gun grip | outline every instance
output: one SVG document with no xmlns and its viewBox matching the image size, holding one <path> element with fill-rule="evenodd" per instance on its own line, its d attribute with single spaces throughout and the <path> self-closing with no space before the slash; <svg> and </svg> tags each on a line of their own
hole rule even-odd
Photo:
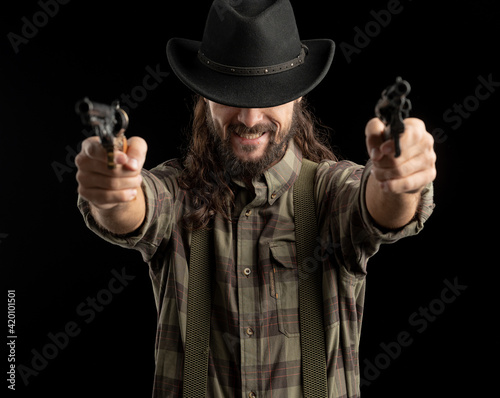
<svg viewBox="0 0 500 398">
<path fill-rule="evenodd" d="M 125 153 L 127 152 L 128 148 L 128 143 L 126 138 L 123 134 L 122 136 L 114 138 L 114 146 L 112 147 L 107 147 L 107 165 L 109 169 L 113 169 L 117 166 L 116 165 L 114 157 L 114 150 L 117 149 Z"/>
<path fill-rule="evenodd" d="M 107 163 L 108 169 L 114 169 L 116 166 L 114 159 L 114 153 L 113 149 L 108 149 L 107 152 Z"/>
<path fill-rule="evenodd" d="M 125 136 L 123 136 L 122 139 L 122 151 L 125 153 L 127 153 L 128 147 L 128 142 Z"/>
</svg>

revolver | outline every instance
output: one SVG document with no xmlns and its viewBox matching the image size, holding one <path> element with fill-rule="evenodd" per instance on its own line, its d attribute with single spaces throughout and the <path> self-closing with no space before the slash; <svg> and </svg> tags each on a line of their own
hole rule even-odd
<svg viewBox="0 0 500 398">
<path fill-rule="evenodd" d="M 128 126 L 129 120 L 127 113 L 121 108 L 118 101 L 114 101 L 111 105 L 107 105 L 93 102 L 86 97 L 77 103 L 75 107 L 76 113 L 80 115 L 83 124 L 92 127 L 95 135 L 99 136 L 101 141 L 102 146 L 107 150 L 107 165 L 109 169 L 114 169 L 116 166 L 114 159 L 114 150 L 117 149 L 124 152 L 127 152 L 127 141 L 124 134 Z"/>
<path fill-rule="evenodd" d="M 411 87 L 409 83 L 400 77 L 396 77 L 396 81 L 393 85 L 389 86 L 382 92 L 381 97 L 375 108 L 375 115 L 385 124 L 384 137 L 386 141 L 391 138 L 394 140 L 395 148 L 395 157 L 399 157 L 401 153 L 399 138 L 400 134 L 404 132 L 404 124 L 403 119 L 408 117 L 411 109 L 411 101 L 405 97 L 410 93 Z"/>
</svg>

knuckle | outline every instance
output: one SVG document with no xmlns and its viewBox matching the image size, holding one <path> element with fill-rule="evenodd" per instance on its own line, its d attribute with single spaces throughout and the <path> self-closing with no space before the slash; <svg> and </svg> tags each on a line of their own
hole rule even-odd
<svg viewBox="0 0 500 398">
<path fill-rule="evenodd" d="M 420 130 L 426 131 L 426 127 L 424 121 L 420 119 L 416 118 L 408 118 L 406 119 L 405 120 L 405 124 L 406 123 L 413 128 L 417 130 L 422 131 Z"/>
<path fill-rule="evenodd" d="M 436 168 L 432 168 L 430 171 L 430 181 L 434 181 L 436 179 L 437 175 L 437 170 Z"/>
<path fill-rule="evenodd" d="M 430 160 L 430 161 L 432 165 L 436 165 L 435 164 L 437 161 L 437 154 L 433 151 L 432 150 L 429 156 Z"/>
<path fill-rule="evenodd" d="M 81 170 L 77 170 L 76 175 L 76 179 L 79 184 L 79 186 L 83 185 L 85 179 L 85 175 Z"/>
<path fill-rule="evenodd" d="M 425 136 L 428 142 L 428 144 L 432 149 L 434 146 L 435 140 L 432 134 L 428 132 L 427 132 L 426 136 Z"/>
<path fill-rule="evenodd" d="M 86 188 L 82 186 L 78 186 L 77 191 L 80 196 L 85 199 L 89 201 L 91 201 L 91 197 L 90 193 Z"/>
<path fill-rule="evenodd" d="M 75 158 L 75 165 L 79 168 L 81 167 L 84 161 L 84 156 L 81 151 Z"/>
<path fill-rule="evenodd" d="M 368 137 L 373 136 L 371 135 L 376 135 L 380 134 L 383 130 L 384 129 L 384 125 L 380 119 L 376 118 L 371 118 L 366 125 L 365 130 L 365 135 Z"/>
<path fill-rule="evenodd" d="M 140 143 L 140 144 L 142 147 L 143 152 L 146 153 L 148 149 L 148 145 L 146 141 L 142 138 L 141 137 L 137 137 L 137 138 Z"/>
<path fill-rule="evenodd" d="M 422 145 L 423 149 L 429 151 L 433 151 L 434 149 L 434 142 L 435 144 L 434 138 L 430 133 L 426 132 L 423 137 Z"/>
<path fill-rule="evenodd" d="M 436 153 L 432 150 L 424 151 L 421 155 L 423 167 L 430 168 L 436 167 L 435 166 L 437 160 L 437 156 Z"/>
<path fill-rule="evenodd" d="M 76 174 L 76 180 L 78 183 L 79 187 L 84 188 L 90 188 L 92 185 L 92 175 L 81 170 L 78 170 Z"/>
</svg>

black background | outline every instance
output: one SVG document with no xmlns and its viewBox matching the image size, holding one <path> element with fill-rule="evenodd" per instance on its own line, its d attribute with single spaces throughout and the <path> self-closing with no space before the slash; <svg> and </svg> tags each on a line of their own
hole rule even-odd
<svg viewBox="0 0 500 398">
<path fill-rule="evenodd" d="M 16 364 L 32 368 L 34 353 L 44 351 L 52 356 L 26 384 L 17 373 L 16 390 L 8 395 L 66 397 L 151 396 L 153 376 L 156 311 L 148 271 L 139 254 L 106 244 L 86 229 L 77 208 L 74 157 L 85 134 L 73 106 L 83 96 L 108 104 L 123 94 L 139 93 L 148 67 L 170 72 L 164 49 L 170 37 L 201 38 L 210 1 L 120 1 L 72 0 L 44 18 L 38 1 L 6 2 L 0 12 L 0 158 L 1 162 L 0 259 L 5 289 L 16 290 Z M 307 97 L 321 120 L 331 128 L 331 139 L 342 157 L 365 164 L 364 128 L 383 89 L 399 75 L 412 83 L 413 116 L 423 119 L 429 131 L 437 134 L 438 174 L 435 184 L 436 210 L 421 234 L 384 248 L 370 262 L 360 356 L 363 397 L 488 396 L 496 389 L 499 341 L 496 324 L 495 279 L 497 275 L 495 173 L 493 165 L 498 129 L 499 87 L 486 99 L 473 101 L 479 76 L 500 82 L 498 63 L 499 16 L 492 0 L 441 2 L 400 0 L 400 13 L 392 15 L 390 23 L 373 34 L 367 43 L 348 59 L 341 47 L 354 44 L 355 30 L 373 27 L 373 11 L 388 10 L 388 1 L 342 3 L 294 0 L 301 39 L 331 37 L 338 45 L 332 69 L 322 84 Z M 141 135 L 150 144 L 145 168 L 180 155 L 190 118 L 191 94 L 171 73 L 131 109 L 128 136 Z M 15 51 L 8 33 L 22 35 L 23 25 L 37 17 L 38 31 Z M 77 307 L 98 296 L 111 300 L 92 319 L 77 312 Z M 120 293 L 105 296 L 113 271 L 134 277 Z M 50 334 L 58 335 L 75 322 L 80 334 L 62 340 L 64 347 L 50 352 Z M 465 286 L 450 304 L 440 301 L 446 281 Z M 451 122 L 444 112 L 465 101 L 473 111 Z M 411 343 L 394 349 L 392 358 L 384 354 L 383 345 L 396 347 L 397 336 L 406 331 Z M 426 319 L 419 312 L 427 307 L 437 315 Z"/>
</svg>

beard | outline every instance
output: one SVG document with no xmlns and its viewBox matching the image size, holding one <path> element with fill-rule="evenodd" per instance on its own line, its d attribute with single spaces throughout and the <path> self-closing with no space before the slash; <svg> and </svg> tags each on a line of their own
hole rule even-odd
<svg viewBox="0 0 500 398">
<path fill-rule="evenodd" d="M 224 134 L 221 128 L 214 123 L 209 107 L 206 107 L 206 119 L 208 129 L 214 141 L 216 151 L 218 156 L 225 171 L 230 177 L 245 180 L 250 180 L 261 175 L 274 163 L 282 158 L 287 148 L 289 141 L 295 136 L 297 128 L 297 105 L 294 104 L 293 116 L 289 129 L 280 133 L 281 139 L 277 136 L 277 127 L 272 123 L 259 124 L 249 128 L 241 123 L 229 125 L 227 129 L 227 137 L 223 139 Z M 231 144 L 231 135 L 234 133 L 239 134 L 258 134 L 266 132 L 270 135 L 268 144 L 265 152 L 259 159 L 253 160 L 242 160 L 235 154 Z M 257 148 L 255 145 L 242 145 L 241 149 L 246 152 L 250 153 Z"/>
</svg>

